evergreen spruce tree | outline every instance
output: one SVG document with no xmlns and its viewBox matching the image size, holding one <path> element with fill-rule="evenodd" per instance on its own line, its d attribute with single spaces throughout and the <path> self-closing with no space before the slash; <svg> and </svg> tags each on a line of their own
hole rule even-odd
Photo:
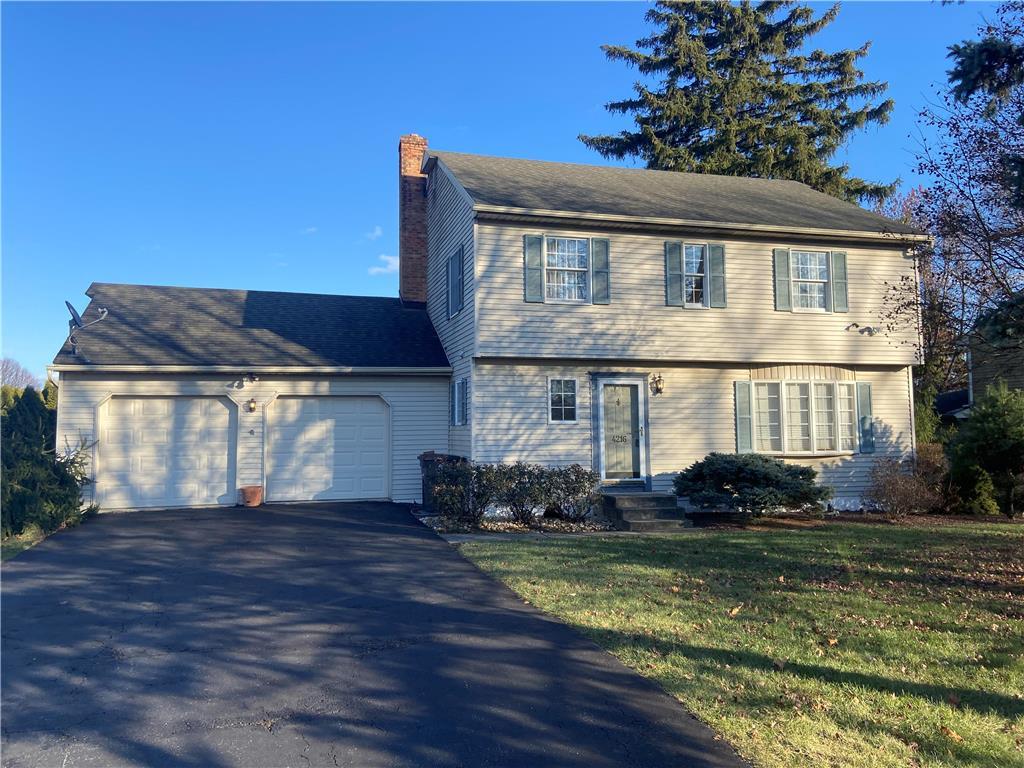
<svg viewBox="0 0 1024 768">
<path fill-rule="evenodd" d="M 831 195 L 852 201 L 881 202 L 894 190 L 895 184 L 878 184 L 849 176 L 849 166 L 828 163 L 853 133 L 871 124 L 886 123 L 894 104 L 891 100 L 877 101 L 888 86 L 882 82 L 865 82 L 856 62 L 867 54 L 870 42 L 856 49 L 828 53 L 818 50 L 803 52 L 808 39 L 830 24 L 838 15 L 838 3 L 816 19 L 813 9 L 785 0 L 734 3 L 716 2 L 658 2 L 645 16 L 657 29 L 637 43 L 638 50 L 620 46 L 603 46 L 607 58 L 631 65 L 657 85 L 635 84 L 636 96 L 605 105 L 610 112 L 633 115 L 636 128 L 613 135 L 579 137 L 585 144 L 609 158 L 638 157 L 653 169 L 796 180 Z"/>
</svg>

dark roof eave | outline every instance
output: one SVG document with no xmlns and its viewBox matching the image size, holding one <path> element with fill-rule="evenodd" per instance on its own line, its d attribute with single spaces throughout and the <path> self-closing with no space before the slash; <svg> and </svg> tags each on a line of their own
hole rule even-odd
<svg viewBox="0 0 1024 768">
<path fill-rule="evenodd" d="M 933 242 L 933 237 L 923 233 L 882 232 L 787 226 L 777 226 L 637 216 L 558 210 L 531 209 L 475 203 L 474 209 L 479 219 L 540 222 L 574 222 L 597 223 L 624 228 L 647 228 L 652 227 L 716 233 L 722 235 L 732 235 L 749 236 L 757 234 L 772 235 L 792 235 L 804 238 L 813 237 L 905 245 Z"/>
</svg>

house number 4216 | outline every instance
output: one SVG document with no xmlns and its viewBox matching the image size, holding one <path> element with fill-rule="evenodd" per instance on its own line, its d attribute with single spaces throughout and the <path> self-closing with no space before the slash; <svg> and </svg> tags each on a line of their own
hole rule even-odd
<svg viewBox="0 0 1024 768">
<path fill-rule="evenodd" d="M 629 436 L 622 434 L 612 435 L 612 442 L 617 443 L 625 443 L 629 442 Z"/>
</svg>

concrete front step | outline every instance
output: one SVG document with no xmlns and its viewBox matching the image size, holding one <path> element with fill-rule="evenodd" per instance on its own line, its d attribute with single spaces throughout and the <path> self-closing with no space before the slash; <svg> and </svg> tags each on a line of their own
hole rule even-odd
<svg viewBox="0 0 1024 768">
<path fill-rule="evenodd" d="M 673 494 L 660 493 L 604 494 L 603 503 L 605 515 L 618 530 L 653 532 L 674 531 L 688 526 L 682 511 L 678 507 L 676 498 Z"/>
<path fill-rule="evenodd" d="M 621 520 L 615 521 L 616 526 L 619 530 L 635 532 L 650 533 L 675 532 L 683 531 L 688 527 L 683 520 L 679 520 L 658 519 L 656 520 Z"/>
</svg>

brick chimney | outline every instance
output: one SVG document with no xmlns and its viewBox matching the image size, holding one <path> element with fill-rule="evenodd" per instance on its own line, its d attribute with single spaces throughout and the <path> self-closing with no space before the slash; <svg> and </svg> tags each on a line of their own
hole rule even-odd
<svg viewBox="0 0 1024 768">
<path fill-rule="evenodd" d="M 399 147 L 399 294 L 404 303 L 425 303 L 427 296 L 427 242 L 426 175 L 420 172 L 427 145 L 427 140 L 416 134 L 400 136 Z"/>
</svg>

